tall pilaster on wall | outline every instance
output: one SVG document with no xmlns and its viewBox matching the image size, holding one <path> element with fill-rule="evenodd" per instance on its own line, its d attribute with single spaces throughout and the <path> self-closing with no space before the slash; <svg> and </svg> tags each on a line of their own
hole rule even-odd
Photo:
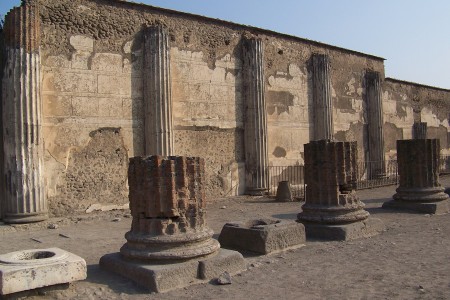
<svg viewBox="0 0 450 300">
<path fill-rule="evenodd" d="M 312 72 L 313 94 L 313 98 L 314 140 L 333 140 L 333 117 L 331 91 L 330 66 L 329 56 L 322 54 L 314 54 L 312 57 Z"/>
<path fill-rule="evenodd" d="M 265 97 L 264 66 L 263 49 L 263 44 L 262 40 L 253 38 L 243 40 L 243 71 L 245 111 L 245 122 L 244 126 L 245 134 L 245 141 L 246 181 L 246 193 L 254 195 L 263 194 L 268 188 L 268 176 L 267 172 L 268 160 L 267 129 L 267 115 Z"/>
<path fill-rule="evenodd" d="M 6 16 L 4 29 L 5 35 L 5 53 L 6 59 L 2 87 L 2 112 L 4 164 L 5 191 L 3 197 L 4 221 L 10 223 L 23 223 L 41 221 L 47 218 L 47 204 L 44 193 L 43 162 L 42 109 L 40 85 L 41 85 L 40 62 L 40 29 L 39 12 L 37 4 L 23 2 L 22 6 L 14 9 Z"/>
<path fill-rule="evenodd" d="M 153 26 L 144 30 L 144 92 L 145 114 L 145 155 L 158 155 L 169 156 L 174 154 L 173 124 L 172 115 L 172 98 L 171 87 L 170 64 L 170 56 L 169 37 L 166 29 L 161 26 Z"/>
<path fill-rule="evenodd" d="M 380 73 L 372 71 L 367 71 L 365 75 L 366 101 L 368 124 L 368 147 L 369 155 L 368 160 L 370 161 L 368 173 L 369 179 L 379 178 L 385 176 L 385 154 L 384 147 L 383 124 L 384 123 L 383 118 L 382 95 Z"/>
</svg>

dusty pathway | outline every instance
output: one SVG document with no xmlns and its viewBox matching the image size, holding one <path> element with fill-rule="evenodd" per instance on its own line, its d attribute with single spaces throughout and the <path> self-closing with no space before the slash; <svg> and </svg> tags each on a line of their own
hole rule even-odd
<svg viewBox="0 0 450 300">
<path fill-rule="evenodd" d="M 44 295 L 28 295 L 30 299 L 232 299 L 444 299 L 450 299 L 450 215 L 437 216 L 392 212 L 380 209 L 381 204 L 394 193 L 395 186 L 359 191 L 359 195 L 372 215 L 383 220 L 387 229 L 383 234 L 372 238 L 347 242 L 309 242 L 302 248 L 269 256 L 248 256 L 249 270 L 234 277 L 232 285 L 222 286 L 205 283 L 163 294 L 150 294 L 127 279 L 103 271 L 98 268 L 99 258 L 106 253 L 117 252 L 124 242 L 124 234 L 130 227 L 129 212 L 117 211 L 72 218 L 68 220 L 54 219 L 48 222 L 59 224 L 58 229 L 46 229 L 46 223 L 27 226 L 0 226 L 0 253 L 33 248 L 59 247 L 84 257 L 88 265 L 88 277 L 86 281 L 74 283 L 64 290 L 48 292 Z M 301 207 L 299 203 L 276 203 L 269 199 L 261 198 L 235 197 L 220 200 L 208 206 L 208 222 L 217 234 L 226 221 L 246 220 L 262 217 L 271 217 L 294 220 Z M 441 179 L 444 186 L 450 186 L 450 177 Z"/>
</svg>

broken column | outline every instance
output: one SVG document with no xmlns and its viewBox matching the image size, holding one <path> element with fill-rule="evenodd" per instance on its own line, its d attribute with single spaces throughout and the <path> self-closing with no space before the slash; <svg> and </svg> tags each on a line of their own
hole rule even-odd
<svg viewBox="0 0 450 300">
<path fill-rule="evenodd" d="M 367 71 L 365 78 L 366 97 L 368 130 L 368 146 L 369 156 L 368 158 L 369 162 L 368 179 L 376 179 L 385 177 L 385 156 L 384 147 L 383 124 L 384 124 L 383 117 L 382 97 L 381 96 L 381 84 L 380 73 L 372 71 Z"/>
<path fill-rule="evenodd" d="M 153 26 L 144 30 L 144 92 L 145 114 L 145 153 L 148 155 L 173 155 L 174 149 L 173 131 L 172 110 L 171 75 L 170 74 L 170 55 L 169 38 L 165 28 L 161 26 Z"/>
<path fill-rule="evenodd" d="M 382 208 L 387 208 L 409 210 L 423 213 L 438 214 L 444 214 L 449 212 L 449 196 L 444 192 L 444 188 L 439 184 L 439 166 L 440 144 L 439 139 L 416 139 L 412 140 L 397 140 L 397 155 L 399 180 L 399 186 L 396 190 L 397 193 L 393 196 L 393 200 L 384 203 Z"/>
<path fill-rule="evenodd" d="M 126 233 L 125 237 L 127 241 L 118 253 L 104 255 L 99 262 L 102 268 L 119 273 L 156 292 L 162 292 L 172 289 L 189 285 L 200 280 L 210 279 L 219 275 L 223 272 L 235 273 L 241 271 L 245 267 L 242 256 L 238 252 L 221 249 L 217 240 L 212 239 L 213 231 L 207 227 L 205 219 L 205 209 L 206 201 L 203 188 L 204 180 L 204 160 L 200 158 L 175 156 L 167 157 L 157 156 L 131 158 L 128 171 L 130 208 L 133 219 L 130 231 Z"/>
<path fill-rule="evenodd" d="M 263 44 L 262 40 L 253 38 L 243 40 L 243 71 L 245 111 L 244 127 L 245 135 L 244 141 L 245 145 L 246 181 L 247 193 L 253 195 L 260 195 L 268 190 L 268 176 L 267 172 L 268 158 L 267 131 L 267 115 L 265 97 L 265 88 L 263 48 Z"/>
<path fill-rule="evenodd" d="M 364 205 L 356 195 L 356 170 L 357 142 L 332 142 L 327 140 L 313 141 L 305 145 L 305 168 L 306 200 L 302 208 L 302 212 L 298 214 L 298 221 L 305 225 L 307 238 L 334 240 L 348 240 L 375 235 L 383 230 L 383 223 L 377 219 L 369 218 L 369 213 L 364 210 Z"/>
<path fill-rule="evenodd" d="M 312 65 L 313 101 L 314 133 L 314 140 L 333 140 L 333 117 L 331 92 L 330 71 L 330 65 L 328 56 L 323 54 L 314 54 L 312 57 Z"/>
<path fill-rule="evenodd" d="M 5 67 L 3 71 L 2 94 L 3 159 L 4 194 L 0 201 L 4 201 L 2 207 L 4 215 L 4 221 L 10 223 L 24 223 L 40 221 L 47 219 L 47 204 L 44 193 L 43 159 L 44 155 L 42 127 L 42 116 L 40 58 L 40 27 L 38 6 L 29 2 L 23 2 L 22 6 L 12 9 L 6 17 L 4 26 L 5 46 Z"/>
<path fill-rule="evenodd" d="M 425 122 L 414 122 L 413 127 L 413 139 L 426 139 L 427 137 L 427 123 Z"/>
</svg>

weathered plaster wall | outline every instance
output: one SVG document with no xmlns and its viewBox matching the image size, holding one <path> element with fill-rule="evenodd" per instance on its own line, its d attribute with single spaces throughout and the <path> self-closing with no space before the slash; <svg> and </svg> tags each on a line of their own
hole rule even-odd
<svg viewBox="0 0 450 300">
<path fill-rule="evenodd" d="M 51 214 L 63 214 L 84 209 L 95 203 L 106 204 L 127 202 L 127 158 L 144 154 L 144 140 L 143 51 L 142 32 L 145 27 L 159 24 L 166 28 L 170 37 L 170 65 L 173 108 L 174 146 L 176 155 L 200 156 L 206 159 L 206 191 L 209 198 L 243 193 L 245 189 L 244 127 L 245 109 L 242 73 L 242 38 L 256 36 L 264 42 L 265 94 L 268 124 L 269 165 L 286 166 L 303 163 L 303 145 L 309 142 L 312 135 L 312 90 L 311 57 L 314 53 L 328 54 L 330 61 L 334 127 L 334 136 L 339 141 L 358 141 L 359 159 L 365 158 L 365 127 L 367 123 L 364 78 L 366 70 L 378 71 L 384 79 L 383 60 L 376 57 L 259 29 L 127 2 L 100 0 L 31 0 L 40 4 L 41 36 L 42 93 L 44 125 L 46 193 Z M 418 92 L 407 86 L 389 83 L 383 97 L 385 113 L 385 130 L 387 151 L 395 148 L 395 138 L 406 137 L 410 132 L 414 117 L 429 123 L 429 133 L 446 139 L 448 124 L 438 105 L 449 100 L 434 93 L 418 91 L 427 95 L 418 112 L 411 95 Z"/>
<path fill-rule="evenodd" d="M 412 139 L 412 130 L 414 122 L 426 122 L 428 127 L 427 132 L 427 138 L 440 138 L 441 150 L 442 153 L 449 153 L 450 144 L 449 135 L 450 90 L 443 89 L 387 78 L 383 85 L 383 103 L 385 127 L 384 133 L 386 150 L 391 157 L 395 157 L 396 151 L 396 139 Z"/>
<path fill-rule="evenodd" d="M 175 131 L 175 150 L 178 155 L 195 156 L 205 157 L 206 190 L 210 197 L 241 194 L 244 192 L 243 117 L 243 101 L 241 93 L 242 80 L 241 75 L 242 64 L 238 57 L 232 57 L 231 54 L 227 54 L 215 61 L 213 69 L 209 67 L 202 51 L 194 51 L 184 50 L 174 47 L 171 51 L 171 65 L 173 93 L 173 112 Z"/>
<path fill-rule="evenodd" d="M 297 164 L 303 164 L 303 145 L 309 142 L 312 135 L 312 100 L 311 57 L 312 53 L 324 53 L 330 56 L 334 133 L 335 139 L 342 141 L 358 141 L 359 158 L 364 160 L 364 126 L 366 122 L 364 98 L 364 75 L 367 70 L 378 71 L 384 78 L 384 67 L 383 60 L 351 53 L 347 53 L 333 49 L 326 49 L 314 45 L 271 37 L 267 37 L 265 53 L 266 62 L 267 91 L 266 96 L 268 116 L 269 146 L 269 159 L 271 165 L 283 166 Z"/>
<path fill-rule="evenodd" d="M 121 2 L 101 1 L 36 0 L 41 4 L 42 33 L 44 125 L 46 156 L 46 178 L 49 201 L 54 212 L 58 207 L 82 208 L 94 202 L 124 202 L 126 193 L 124 155 L 129 157 L 143 154 L 143 137 L 142 54 L 142 27 L 160 24 L 166 27 L 170 35 L 175 153 L 179 155 L 197 155 L 206 158 L 207 192 L 209 197 L 238 194 L 244 191 L 244 173 L 243 124 L 245 107 L 242 95 L 242 81 L 241 42 L 242 36 L 258 35 L 265 43 L 266 98 L 268 110 L 269 151 L 270 165 L 302 164 L 303 145 L 309 141 L 310 131 L 311 80 L 308 69 L 311 53 L 324 51 L 332 55 L 333 85 L 355 85 L 360 95 L 338 95 L 333 98 L 352 97 L 356 111 L 344 111 L 344 116 L 338 107 L 335 113 L 342 124 L 336 128 L 342 139 L 351 140 L 355 134 L 347 124 L 361 122 L 361 85 L 363 72 L 367 68 L 383 71 L 383 61 L 338 50 L 331 50 L 292 38 L 281 38 L 275 34 L 228 23 Z M 91 198 L 99 192 L 89 186 L 86 180 L 97 176 L 98 170 L 110 168 L 115 163 L 118 175 L 102 178 L 108 182 L 103 193 L 113 188 L 115 196 Z M 99 150 L 92 144 L 108 144 L 102 155 L 116 158 L 106 161 L 91 152 Z M 81 171 L 73 165 L 96 166 L 90 171 Z M 110 135 L 100 138 L 98 134 L 102 127 Z M 351 62 L 350 71 L 345 63 Z"/>
</svg>

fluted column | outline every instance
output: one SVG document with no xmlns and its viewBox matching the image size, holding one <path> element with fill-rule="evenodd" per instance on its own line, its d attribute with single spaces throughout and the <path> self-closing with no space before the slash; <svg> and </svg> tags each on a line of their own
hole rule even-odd
<svg viewBox="0 0 450 300">
<path fill-rule="evenodd" d="M 305 172 L 306 194 L 306 201 L 302 208 L 303 212 L 298 215 L 298 219 L 301 221 L 332 224 L 346 223 L 360 221 L 366 219 L 370 214 L 363 209 L 364 205 L 359 199 L 356 194 L 356 178 L 357 174 L 356 170 L 357 146 L 357 142 L 331 142 L 327 140 L 322 140 L 318 141 L 313 141 L 304 145 L 305 153 Z"/>
<path fill-rule="evenodd" d="M 172 110 L 171 78 L 170 73 L 170 55 L 169 38 L 165 29 L 161 26 L 148 27 L 144 32 L 144 91 L 145 113 L 145 151 L 146 155 L 173 155 L 174 151 L 173 131 Z"/>
<path fill-rule="evenodd" d="M 385 176 L 385 154 L 384 149 L 383 122 L 383 106 L 382 108 L 381 85 L 380 75 L 378 72 L 368 71 L 365 77 L 366 96 L 368 131 L 368 141 L 369 159 L 371 168 L 368 173 L 370 179 L 380 178 Z"/>
<path fill-rule="evenodd" d="M 444 187 L 442 187 L 439 181 L 439 167 L 440 143 L 439 139 L 416 139 L 412 140 L 397 140 L 397 149 L 398 171 L 400 180 L 399 186 L 396 190 L 397 193 L 393 196 L 393 200 L 383 204 L 383 208 L 392 208 L 397 209 L 412 210 L 425 213 L 445 214 L 449 211 L 448 201 L 449 197 L 444 191 Z"/>
<path fill-rule="evenodd" d="M 426 139 L 427 137 L 427 123 L 425 122 L 414 122 L 413 127 L 413 139 Z"/>
<path fill-rule="evenodd" d="M 220 246 L 216 240 L 212 239 L 213 231 L 206 226 L 205 214 L 206 202 L 204 191 L 204 159 L 196 157 L 171 156 L 169 157 L 157 156 L 135 157 L 130 159 L 128 178 L 130 189 L 129 196 L 131 213 L 133 218 L 130 232 L 125 235 L 127 242 L 121 249 L 121 254 L 129 258 L 143 260 L 177 260 L 203 256 L 210 254 L 218 250 Z"/>
<path fill-rule="evenodd" d="M 264 71 L 263 42 L 259 39 L 252 39 L 243 40 L 243 69 L 244 91 L 244 98 L 246 107 L 244 128 L 245 132 L 245 149 L 246 171 L 246 181 L 247 193 L 256 195 L 264 193 L 268 188 L 268 176 L 267 172 L 268 160 L 267 129 L 267 124 L 265 94 Z"/>
<path fill-rule="evenodd" d="M 333 140 L 333 117 L 331 92 L 330 71 L 330 65 L 328 56 L 321 54 L 314 54 L 312 57 L 312 76 L 313 90 L 314 134 L 314 140 Z"/>
<path fill-rule="evenodd" d="M 356 193 L 357 167 L 356 161 L 357 155 L 357 142 L 332 142 L 328 140 L 312 141 L 304 146 L 305 154 L 305 180 L 306 188 L 305 203 L 302 207 L 302 211 L 298 215 L 297 221 L 304 224 L 307 238 L 333 240 L 348 240 L 375 235 L 381 232 L 385 228 L 381 220 L 369 217 L 369 213 L 364 209 L 364 205 L 359 199 Z"/>
<path fill-rule="evenodd" d="M 42 118 L 40 59 L 40 27 L 38 6 L 24 2 L 21 7 L 11 10 L 5 20 L 5 48 L 6 59 L 2 87 L 2 110 L 4 165 L 5 191 L 4 199 L 4 221 L 11 223 L 23 223 L 39 221 L 47 219 L 47 205 L 44 190 Z"/>
</svg>

